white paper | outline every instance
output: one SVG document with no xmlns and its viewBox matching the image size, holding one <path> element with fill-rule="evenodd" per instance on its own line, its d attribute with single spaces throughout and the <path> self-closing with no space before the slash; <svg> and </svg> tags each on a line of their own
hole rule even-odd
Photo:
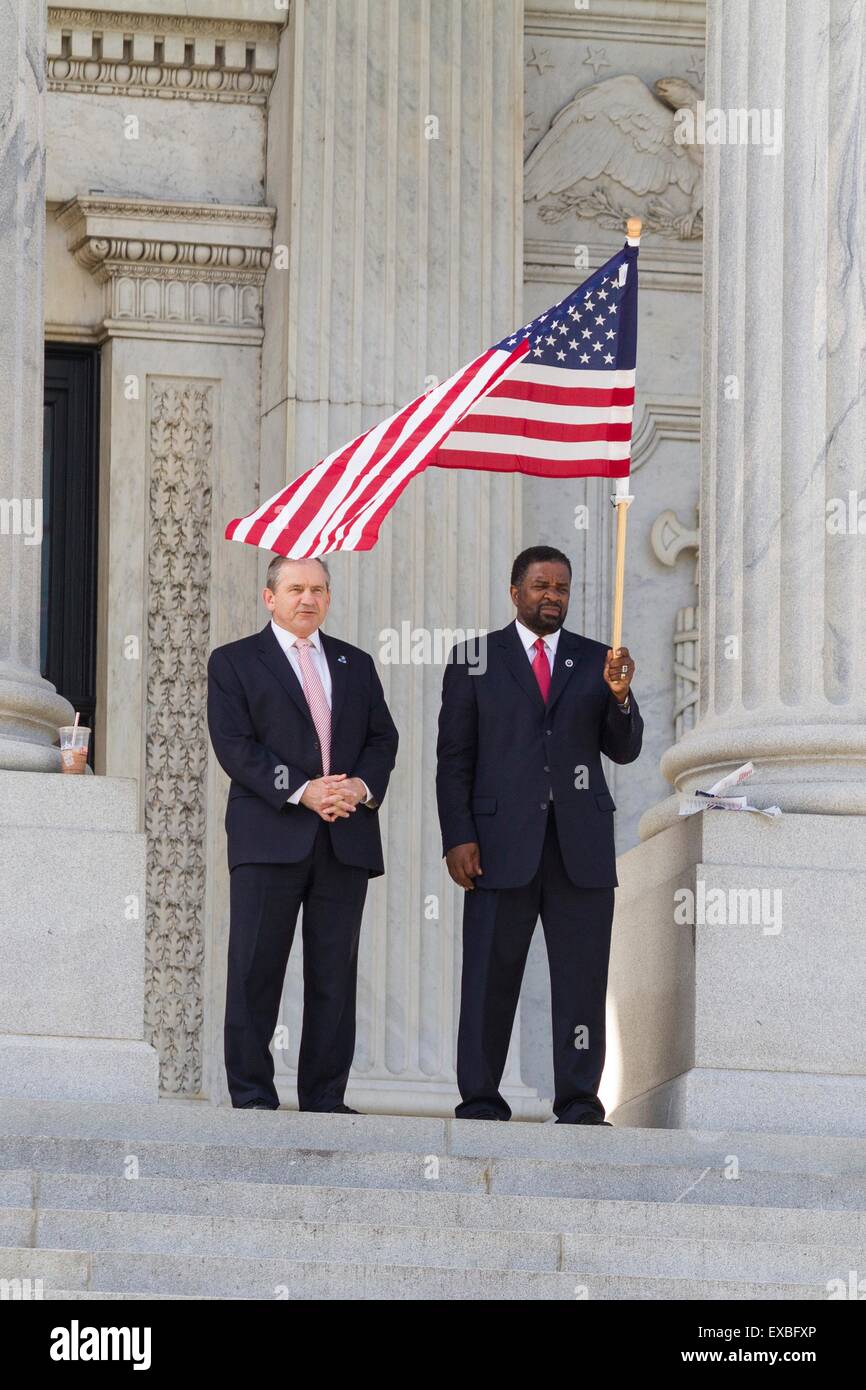
<svg viewBox="0 0 866 1390">
<path fill-rule="evenodd" d="M 750 761 L 724 776 L 704 792 L 681 799 L 679 809 L 679 816 L 688 816 L 708 810 L 727 810 L 753 812 L 771 817 L 776 817 L 782 814 L 781 808 L 775 805 L 763 809 L 749 804 L 747 796 L 728 796 L 724 794 L 728 789 L 736 786 L 750 777 L 754 771 L 754 764 Z"/>
<path fill-rule="evenodd" d="M 751 776 L 754 770 L 754 764 L 750 761 L 726 775 L 707 789 L 710 794 L 714 795 L 725 792 L 728 788 L 738 785 Z"/>
</svg>

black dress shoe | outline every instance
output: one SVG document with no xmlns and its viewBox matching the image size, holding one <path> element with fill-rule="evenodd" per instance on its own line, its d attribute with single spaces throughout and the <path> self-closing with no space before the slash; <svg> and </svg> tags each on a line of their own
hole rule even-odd
<svg viewBox="0 0 866 1390">
<path fill-rule="evenodd" d="M 586 1113 L 574 1119 L 557 1119 L 556 1123 L 582 1125 L 602 1125 L 608 1127 L 613 1127 L 611 1123 L 605 1120 L 594 1113 Z"/>
<path fill-rule="evenodd" d="M 332 1109 L 334 1110 L 324 1113 L 332 1113 L 358 1115 L 362 1113 L 344 1104 L 342 1104 Z"/>
<path fill-rule="evenodd" d="M 455 1117 L 459 1119 L 477 1120 L 500 1121 L 505 1121 L 507 1117 L 505 1117 L 494 1111 L 486 1111 L 467 1115 L 459 1115 Z"/>
<path fill-rule="evenodd" d="M 278 1108 L 263 1102 L 250 1102 L 238 1108 L 243 1108 L 265 1110 L 272 1110 Z"/>
</svg>

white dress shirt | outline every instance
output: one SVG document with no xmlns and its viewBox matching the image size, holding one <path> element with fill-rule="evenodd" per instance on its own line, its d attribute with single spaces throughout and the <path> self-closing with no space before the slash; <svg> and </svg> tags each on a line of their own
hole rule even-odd
<svg viewBox="0 0 866 1390">
<path fill-rule="evenodd" d="M 317 629 L 309 634 L 309 640 L 311 644 L 310 654 L 320 678 L 329 708 L 332 704 L 332 677 L 322 645 L 319 631 Z M 280 646 L 290 663 L 303 691 L 303 683 L 296 635 L 276 624 L 272 617 L 271 628 Z M 293 804 L 298 804 L 310 781 L 306 781 L 287 800 Z M 369 805 L 374 799 L 367 784 L 360 777 L 367 796 L 360 804 Z"/>
<path fill-rule="evenodd" d="M 538 640 L 539 634 L 534 633 L 515 618 L 515 626 L 531 664 L 535 657 L 534 643 Z M 560 629 L 543 637 L 543 641 L 547 654 L 551 675 L 553 671 L 555 657 L 560 634 Z"/>
<path fill-rule="evenodd" d="M 524 625 L 517 619 L 515 619 L 515 627 L 532 666 L 536 654 L 534 646 L 540 635 L 533 632 Z M 543 637 L 544 647 L 546 652 L 552 679 L 556 651 L 559 639 L 560 630 L 558 630 Z M 552 787 L 549 787 L 549 799 L 552 803 L 553 797 Z"/>
</svg>

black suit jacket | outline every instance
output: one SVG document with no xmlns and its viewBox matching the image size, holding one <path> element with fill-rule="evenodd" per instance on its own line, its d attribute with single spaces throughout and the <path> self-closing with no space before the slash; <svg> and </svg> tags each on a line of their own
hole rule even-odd
<svg viewBox="0 0 866 1390">
<path fill-rule="evenodd" d="M 561 628 L 553 669 L 549 699 L 546 707 L 514 622 L 507 627 L 454 648 L 445 669 L 437 751 L 437 797 L 444 852 L 467 841 L 479 843 L 482 875 L 476 879 L 476 888 L 502 889 L 522 886 L 531 880 L 540 862 L 546 828 L 549 791 L 553 791 L 556 826 L 566 871 L 577 887 L 617 887 L 613 818 L 615 805 L 605 780 L 600 759 L 601 752 L 619 764 L 634 761 L 641 750 L 643 723 L 634 693 L 630 693 L 630 713 L 622 713 L 603 678 L 607 646 Z"/>
<path fill-rule="evenodd" d="M 225 819 L 230 870 L 240 863 L 295 863 L 309 855 L 322 818 L 305 806 L 287 804 L 288 797 L 306 781 L 322 775 L 322 757 L 317 734 L 301 684 L 268 623 L 259 633 L 214 649 L 208 663 L 208 727 L 216 757 L 231 779 Z M 363 779 L 378 804 L 383 802 L 399 740 L 372 658 L 365 651 L 319 632 L 332 680 L 330 770 Z M 350 816 L 328 824 L 334 853 L 344 864 L 367 868 L 371 877 L 384 873 L 378 811 L 361 804 Z"/>
</svg>

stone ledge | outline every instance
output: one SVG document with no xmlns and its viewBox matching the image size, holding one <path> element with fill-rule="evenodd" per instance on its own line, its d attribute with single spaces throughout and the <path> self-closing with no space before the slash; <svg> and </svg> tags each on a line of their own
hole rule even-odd
<svg viewBox="0 0 866 1390">
<path fill-rule="evenodd" d="M 289 19 L 288 0 L 283 0 L 287 8 L 278 10 L 274 0 L 219 0 L 219 16 L 214 16 L 215 0 L 92 0 L 84 5 L 71 0 L 57 0 L 48 10 L 48 25 L 81 28 L 90 24 L 101 28 L 112 27 L 135 31 L 156 27 L 168 31 L 191 31 L 229 36 L 251 37 L 268 29 L 278 32 Z"/>
<path fill-rule="evenodd" d="M 49 828 L 53 830 L 138 832 L 138 785 L 134 778 L 83 776 L 79 777 L 38 772 L 0 770 L 0 828 Z"/>
<path fill-rule="evenodd" d="M 862 1174 L 866 1133 L 866 1076 L 742 1070 L 696 1067 L 618 1107 L 614 1119 L 619 1125 L 672 1126 L 672 1132 L 697 1131 L 712 1125 L 720 1130 L 747 1131 L 753 1135 L 777 1136 L 779 1143 L 797 1145 L 797 1151 L 820 1153 L 821 1172 L 831 1171 L 825 1166 L 834 1149 L 843 1166 L 833 1171 Z M 820 1140 L 834 1147 L 821 1151 Z"/>
<path fill-rule="evenodd" d="M 145 1041 L 122 1039 L 90 1039 L 0 1034 L 0 1099 L 81 1102 L 90 1101 L 144 1105 L 156 1104 L 158 1097 L 158 1055 Z"/>
<path fill-rule="evenodd" d="M 131 1141 L 267 1151 L 423 1156 L 434 1155 L 487 1160 L 498 1157 L 612 1167 L 686 1165 L 723 1167 L 727 1153 L 736 1152 L 749 1171 L 866 1177 L 866 1137 L 813 1133 L 809 1138 L 792 1130 L 747 1130 L 718 1121 L 689 1130 L 673 1128 L 569 1126 L 512 1121 L 508 1123 L 377 1115 L 339 1115 L 292 1111 L 243 1111 L 198 1100 L 161 1099 L 157 1106 L 64 1103 L 59 1101 L 23 1098 L 0 1101 L 0 1144 L 15 1137 L 39 1136 L 78 1141 Z"/>
</svg>

